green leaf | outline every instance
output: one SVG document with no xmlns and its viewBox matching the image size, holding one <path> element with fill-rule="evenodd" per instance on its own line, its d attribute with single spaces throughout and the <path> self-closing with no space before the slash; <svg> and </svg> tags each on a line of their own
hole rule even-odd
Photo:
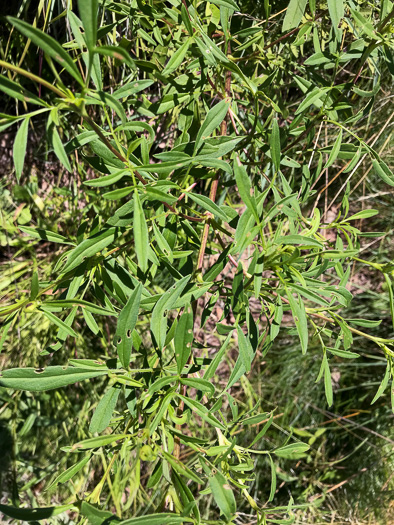
<svg viewBox="0 0 394 525">
<path fill-rule="evenodd" d="M 325 354 L 323 359 L 324 375 L 324 382 L 326 399 L 328 404 L 328 406 L 332 406 L 333 402 L 333 394 L 331 376 L 330 370 L 327 357 Z"/>
<path fill-rule="evenodd" d="M 253 440 L 249 448 L 253 447 L 256 443 L 262 439 L 272 424 L 273 422 L 273 413 L 271 413 L 269 418 L 267 422 L 265 424 L 263 428 Z"/>
<path fill-rule="evenodd" d="M 89 430 L 92 433 L 101 433 L 108 427 L 120 393 L 122 391 L 117 387 L 113 387 L 108 390 L 100 400 L 97 406 L 90 423 Z"/>
<path fill-rule="evenodd" d="M 277 238 L 275 241 L 276 244 L 291 245 L 296 245 L 309 246 L 323 248 L 323 244 L 317 240 L 313 238 L 295 234 L 293 235 L 289 235 L 282 237 Z"/>
<path fill-rule="evenodd" d="M 183 400 L 185 404 L 195 412 L 205 421 L 211 425 L 222 430 L 226 430 L 225 426 L 221 423 L 220 423 L 218 419 L 210 413 L 206 407 L 197 401 L 193 399 L 191 399 L 179 394 L 176 395 Z"/>
<path fill-rule="evenodd" d="M 155 416 L 149 427 L 149 432 L 151 436 L 153 433 L 160 424 L 162 421 L 174 396 L 174 393 L 171 389 L 166 396 L 162 399 L 159 410 L 156 411 L 156 415 Z"/>
<path fill-rule="evenodd" d="M 40 48 L 53 59 L 59 63 L 73 78 L 79 82 L 81 86 L 85 85 L 76 65 L 68 54 L 56 40 L 40 30 L 32 26 L 23 20 L 11 17 L 7 17 L 7 20 L 19 31 L 26 37 L 31 40 L 34 44 Z"/>
<path fill-rule="evenodd" d="M 82 313 L 85 321 L 90 330 L 96 335 L 98 334 L 100 330 L 96 322 L 92 313 L 85 309 L 82 309 Z"/>
<path fill-rule="evenodd" d="M 0 512 L 7 516 L 11 518 L 28 522 L 40 520 L 46 520 L 50 518 L 58 515 L 68 510 L 75 510 L 74 504 L 71 504 L 54 507 L 33 508 L 31 509 L 15 507 L 10 506 L 6 505 L 0 504 Z"/>
<path fill-rule="evenodd" d="M 209 381 L 199 378 L 181 378 L 180 383 L 188 386 L 202 392 L 209 392 L 212 396 L 215 392 L 215 387 Z"/>
<path fill-rule="evenodd" d="M 170 464 L 174 469 L 179 474 L 188 478 L 197 483 L 202 485 L 204 483 L 202 479 L 195 473 L 185 465 L 179 460 L 171 455 L 167 453 L 163 450 L 162 452 L 163 456 Z"/>
<path fill-rule="evenodd" d="M 229 482 L 219 470 L 209 468 L 207 462 L 200 458 L 202 465 L 208 476 L 209 485 L 214 499 L 222 513 L 223 513 L 228 521 L 230 521 L 236 512 L 236 502 L 231 488 Z"/>
<path fill-rule="evenodd" d="M 135 191 L 133 199 L 134 203 L 134 213 L 133 215 L 134 219 L 133 228 L 135 248 L 139 265 L 144 274 L 148 268 L 149 237 L 149 234 L 146 220 L 143 208 L 137 191 Z"/>
<path fill-rule="evenodd" d="M 280 139 L 280 134 L 279 127 L 277 119 L 273 119 L 271 136 L 270 137 L 270 145 L 271 157 L 276 171 L 279 171 L 280 167 L 281 148 Z"/>
<path fill-rule="evenodd" d="M 54 151 L 56 155 L 59 160 L 68 171 L 71 172 L 72 170 L 69 160 L 65 151 L 65 149 L 58 132 L 55 126 L 52 129 L 52 143 Z"/>
<path fill-rule="evenodd" d="M 193 29 L 190 20 L 188 12 L 184 4 L 181 4 L 181 17 L 184 24 L 190 36 L 193 36 Z"/>
<path fill-rule="evenodd" d="M 307 2 L 307 0 L 291 0 L 287 8 L 285 17 L 282 26 L 282 32 L 288 31 L 298 26 L 304 14 Z"/>
<path fill-rule="evenodd" d="M 192 492 L 188 486 L 182 478 L 178 475 L 176 471 L 173 471 L 171 475 L 172 479 L 175 489 L 181 500 L 184 506 L 191 504 L 193 504 L 192 511 L 196 519 L 196 525 L 200 525 L 201 521 L 200 513 Z"/>
<path fill-rule="evenodd" d="M 227 215 L 210 199 L 204 195 L 200 195 L 192 193 L 187 193 L 188 197 L 189 197 L 204 209 L 225 222 L 229 221 Z"/>
<path fill-rule="evenodd" d="M 69 308 L 75 306 L 80 306 L 85 309 L 92 313 L 100 315 L 105 315 L 116 316 L 115 310 L 111 310 L 94 304 L 88 301 L 81 299 L 73 298 L 75 299 L 71 299 L 55 300 L 47 301 L 41 304 L 40 308 L 46 311 L 58 311 L 64 308 Z"/>
<path fill-rule="evenodd" d="M 343 0 L 328 0 L 328 8 L 332 23 L 332 24 L 337 40 L 340 40 L 341 36 L 341 32 L 339 29 L 339 27 L 341 20 L 344 16 L 344 4 Z"/>
<path fill-rule="evenodd" d="M 356 358 L 360 357 L 360 355 L 356 353 L 348 351 L 331 348 L 325 348 L 331 353 L 339 357 L 349 359 Z"/>
<path fill-rule="evenodd" d="M 286 291 L 293 317 L 301 343 L 302 353 L 305 354 L 307 350 L 309 336 L 308 331 L 307 318 L 303 301 L 302 301 L 297 294 L 297 299 L 295 299 L 290 291 L 286 289 Z"/>
<path fill-rule="evenodd" d="M 115 129 L 115 131 L 128 131 L 141 132 L 146 131 L 149 133 L 150 141 L 152 143 L 155 139 L 155 133 L 154 129 L 150 125 L 145 122 L 141 121 L 132 121 L 125 124 L 124 124 Z"/>
<path fill-rule="evenodd" d="M 296 442 L 298 443 L 293 443 L 279 448 L 274 451 L 275 455 L 282 458 L 291 458 L 295 456 L 295 455 L 302 454 L 309 450 L 310 448 L 309 444 L 304 443 Z"/>
<path fill-rule="evenodd" d="M 348 221 L 362 219 L 372 217 L 380 213 L 379 212 L 378 210 L 370 209 L 365 209 L 345 219 L 343 222 L 347 222 Z"/>
<path fill-rule="evenodd" d="M 140 282 L 137 286 L 119 315 L 115 337 L 115 343 L 120 362 L 122 363 L 123 367 L 127 369 L 130 363 L 130 358 L 132 347 L 132 333 L 135 327 L 138 316 L 142 291 L 142 285 Z"/>
<path fill-rule="evenodd" d="M 169 75 L 179 67 L 183 62 L 188 50 L 191 43 L 193 39 L 189 38 L 179 47 L 171 57 L 167 64 L 165 68 L 161 73 L 163 76 Z"/>
<path fill-rule="evenodd" d="M 335 141 L 331 151 L 328 159 L 323 169 L 324 170 L 328 168 L 334 163 L 338 156 L 341 147 L 342 141 L 342 134 L 343 136 L 342 129 L 341 129 Z"/>
<path fill-rule="evenodd" d="M 65 273 L 79 266 L 84 260 L 95 255 L 115 240 L 117 233 L 117 228 L 113 227 L 103 230 L 82 241 L 80 244 L 68 253 L 67 261 L 61 273 Z"/>
<path fill-rule="evenodd" d="M 81 450 L 89 450 L 97 448 L 108 445 L 120 440 L 124 440 L 129 438 L 131 436 L 128 434 L 110 434 L 112 435 L 107 435 L 90 438 L 84 440 L 74 444 L 69 447 L 63 447 L 62 451 L 73 452 Z"/>
<path fill-rule="evenodd" d="M 234 172 L 236 181 L 238 188 L 239 193 L 248 210 L 252 213 L 257 223 L 261 222 L 260 221 L 256 202 L 255 197 L 251 195 L 251 183 L 248 175 L 245 168 L 242 163 L 238 155 L 234 160 Z"/>
<path fill-rule="evenodd" d="M 316 87 L 309 93 L 303 101 L 298 107 L 295 112 L 295 116 L 301 113 L 305 110 L 309 108 L 312 104 L 316 104 L 325 93 L 325 91 L 317 87 Z"/>
<path fill-rule="evenodd" d="M 169 513 L 165 513 L 161 514 L 151 514 L 140 517 L 136 517 L 119 522 L 116 523 L 116 525 L 171 525 L 182 524 L 185 522 L 191 522 L 195 521 L 191 518 Z"/>
<path fill-rule="evenodd" d="M 0 386 L 20 390 L 25 390 L 38 392 L 58 388 L 81 381 L 101 376 L 107 375 L 109 371 L 106 369 L 87 370 L 86 368 L 54 366 L 51 366 L 45 369 L 23 368 L 19 368 L 3 370 L 0 375 Z"/>
<path fill-rule="evenodd" d="M 373 158 L 372 163 L 374 169 L 379 177 L 387 184 L 391 186 L 394 186 L 394 176 L 393 174 L 387 165 L 380 159 L 379 161 Z"/>
<path fill-rule="evenodd" d="M 114 91 L 113 96 L 114 98 L 119 99 L 127 98 L 131 95 L 135 94 L 141 91 L 145 90 L 152 85 L 154 81 L 149 79 L 147 80 L 139 80 L 132 82 L 128 82 L 121 87 Z"/>
<path fill-rule="evenodd" d="M 162 295 L 156 304 L 152 312 L 150 327 L 160 350 L 164 347 L 166 337 L 167 319 L 167 311 L 172 308 L 181 294 L 190 279 L 190 274 L 181 279 Z"/>
<path fill-rule="evenodd" d="M 108 511 L 101 510 L 86 502 L 87 501 L 81 501 L 80 514 L 88 519 L 89 525 L 114 525 L 119 522 L 118 518 Z"/>
<path fill-rule="evenodd" d="M 249 341 L 244 334 L 240 326 L 238 324 L 237 327 L 238 343 L 240 358 L 247 373 L 251 370 L 251 358 L 253 355 L 253 350 Z"/>
<path fill-rule="evenodd" d="M 239 11 L 239 7 L 235 1 L 233 0 L 213 0 L 210 2 L 221 7 L 224 7 L 232 10 Z"/>
<path fill-rule="evenodd" d="M 82 183 L 88 186 L 99 187 L 104 187 L 115 183 L 122 178 L 127 174 L 129 174 L 129 170 L 120 170 L 113 173 L 98 178 L 85 181 Z"/>
<path fill-rule="evenodd" d="M 26 226 L 19 226 L 19 229 L 25 233 L 26 233 L 32 237 L 42 240 L 60 243 L 63 244 L 75 245 L 76 244 L 61 235 L 60 234 L 39 228 L 35 228 Z"/>
<path fill-rule="evenodd" d="M 53 314 L 50 312 L 43 310 L 42 311 L 43 313 L 48 319 L 62 330 L 63 330 L 65 334 L 69 335 L 72 337 L 78 337 L 78 334 L 69 326 L 63 321 L 58 318 Z"/>
<path fill-rule="evenodd" d="M 269 456 L 271 471 L 271 482 L 270 493 L 268 501 L 271 502 L 273 499 L 275 495 L 276 489 L 276 468 L 271 456 L 270 454 Z"/>
<path fill-rule="evenodd" d="M 29 118 L 25 118 L 22 123 L 15 137 L 13 149 L 13 156 L 15 168 L 16 175 L 18 183 L 22 174 L 24 163 L 27 143 L 29 122 Z"/>
<path fill-rule="evenodd" d="M 371 400 L 371 405 L 373 404 L 380 398 L 387 386 L 390 378 L 390 364 L 388 361 L 384 377 L 372 401 Z"/>
<path fill-rule="evenodd" d="M 204 379 L 208 380 L 212 378 L 216 371 L 231 340 L 232 334 L 232 330 L 227 336 L 220 349 L 215 356 L 206 371 L 204 375 Z"/>
<path fill-rule="evenodd" d="M 86 2 L 86 0 L 78 0 L 78 7 L 79 13 L 81 18 L 84 31 L 84 35 L 87 47 L 91 54 L 96 43 L 97 37 L 97 29 L 98 7 L 98 0 L 90 0 Z"/>
<path fill-rule="evenodd" d="M 58 485 L 58 484 L 67 482 L 87 464 L 91 460 L 91 455 L 88 454 L 78 462 L 59 475 L 46 489 L 47 490 Z"/>
<path fill-rule="evenodd" d="M 182 371 L 188 360 L 191 353 L 193 338 L 193 313 L 185 311 L 180 318 L 176 328 L 174 340 L 175 350 L 175 355 L 177 366 L 178 373 L 181 374 Z"/>
<path fill-rule="evenodd" d="M 42 106 L 46 106 L 45 102 L 36 95 L 26 89 L 16 82 L 11 80 L 5 76 L 0 74 L 0 90 L 7 94 L 10 97 L 14 98 L 23 102 L 36 104 Z M 20 118 L 24 119 L 26 117 L 22 116 Z"/>
<path fill-rule="evenodd" d="M 222 122 L 225 118 L 231 103 L 226 100 L 223 100 L 211 108 L 208 112 L 204 121 L 201 127 L 198 132 L 195 143 L 194 150 L 194 154 L 196 154 L 202 142 L 206 140 L 212 133 Z"/>
<path fill-rule="evenodd" d="M 103 46 L 95 47 L 94 52 L 104 56 L 108 56 L 114 59 L 114 60 L 118 60 L 125 63 L 133 70 L 137 69 L 135 62 L 131 58 L 129 53 L 122 46 L 116 46 L 109 45 Z"/>
</svg>

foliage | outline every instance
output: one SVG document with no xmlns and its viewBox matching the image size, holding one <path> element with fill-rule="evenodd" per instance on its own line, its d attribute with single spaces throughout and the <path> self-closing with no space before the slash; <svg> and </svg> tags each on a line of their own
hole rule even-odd
<svg viewBox="0 0 394 525">
<path fill-rule="evenodd" d="M 360 357 L 353 338 L 370 340 L 387 364 L 372 404 L 378 400 L 393 379 L 394 340 L 376 332 L 381 320 L 350 317 L 352 267 L 356 263 L 381 274 L 387 289 L 389 307 L 384 315 L 394 323 L 393 264 L 363 259 L 362 238 L 385 236 L 357 227 L 378 215 L 378 209 L 352 209 L 349 181 L 366 159 L 383 187 L 394 186 L 394 176 L 376 149 L 358 132 L 358 125 L 373 112 L 383 82 L 393 69 L 391 32 L 392 3 L 387 0 L 373 7 L 337 0 L 320 5 L 292 0 L 280 10 L 264 1 L 262 20 L 241 11 L 235 1 L 148 3 L 136 1 L 108 2 L 81 1 L 58 14 L 65 31 L 62 40 L 53 38 L 46 22 L 42 30 L 21 18 L 7 17 L 11 48 L 3 55 L 0 88 L 15 105 L 15 111 L 1 115 L 0 130 L 19 125 L 12 148 L 18 186 L 27 175 L 24 163 L 34 123 L 44 124 L 48 144 L 66 173 L 77 174 L 83 190 L 61 188 L 70 205 L 57 227 L 44 211 L 34 224 L 28 215 L 15 226 L 12 211 L 2 217 L 11 242 L 27 251 L 52 242 L 55 255 L 47 267 L 17 263 L 5 280 L 8 301 L 0 310 L 3 321 L 1 346 L 22 326 L 34 325 L 39 353 L 28 350 L 21 367 L 3 369 L 0 382 L 6 397 L 17 391 L 22 408 L 35 403 L 31 393 L 56 389 L 57 400 L 67 398 L 67 388 L 75 384 L 82 395 L 77 406 L 68 408 L 77 418 L 89 412 L 89 431 L 79 428 L 77 441 L 63 444 L 70 466 L 46 480 L 48 490 L 58 490 L 60 505 L 30 510 L 2 504 L 0 511 L 14 519 L 39 521 L 70 510 L 93 523 L 231 523 L 240 511 L 252 513 L 258 523 L 291 523 L 304 503 L 275 504 L 278 464 L 307 458 L 313 436 L 293 431 L 272 447 L 264 439 L 274 428 L 274 409 L 268 411 L 257 398 L 247 404 L 233 394 L 240 384 L 245 390 L 256 363 L 270 356 L 284 331 L 297 335 L 303 360 L 318 347 L 319 365 L 316 381 L 323 383 L 327 406 L 333 405 L 332 368 L 336 363 Z M 263 457 L 270 480 L 269 491 L 252 495 L 256 462 Z M 37 46 L 46 64 L 23 69 L 23 45 Z M 80 472 L 88 473 L 99 457 L 102 467 L 90 484 L 65 489 Z M 10 287 L 15 277 L 32 270 L 28 291 Z M 342 173 L 348 177 L 331 202 L 321 203 Z M 94 407 L 83 391 L 88 383 L 95 392 Z M 82 352 L 87 339 L 94 350 L 87 358 Z M 205 345 L 198 336 L 204 330 L 211 332 Z M 28 185 L 18 190 L 35 196 L 35 189 Z M 248 436 L 249 428 L 257 425 L 258 432 Z M 332 218 L 328 212 L 341 199 Z M 319 146 L 323 129 L 327 144 Z"/>
</svg>

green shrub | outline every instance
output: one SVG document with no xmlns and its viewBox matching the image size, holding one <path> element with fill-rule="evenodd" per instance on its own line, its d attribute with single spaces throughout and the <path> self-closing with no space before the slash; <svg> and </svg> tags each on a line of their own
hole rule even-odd
<svg viewBox="0 0 394 525">
<path fill-rule="evenodd" d="M 116 512 L 122 523 L 141 524 L 233 522 L 239 510 L 253 515 L 258 523 L 291 523 L 298 502 L 275 507 L 277 462 L 306 458 L 311 445 L 292 432 L 279 446 L 262 445 L 266 432 L 274 430 L 274 411 L 231 395 L 238 384 L 245 389 L 247 374 L 271 350 L 280 331 L 297 335 L 302 355 L 310 345 L 320 347 L 320 369 L 316 381 L 323 381 L 327 405 L 333 405 L 332 363 L 359 357 L 352 337 L 368 338 L 387 359 L 387 370 L 372 403 L 382 395 L 393 374 L 394 339 L 381 337 L 375 329 L 382 320 L 348 318 L 345 313 L 353 298 L 349 288 L 353 263 L 363 264 L 384 277 L 393 320 L 392 264 L 364 260 L 360 250 L 361 238 L 383 236 L 357 226 L 378 213 L 376 209 L 353 207 L 349 183 L 362 161 L 368 161 L 382 185 L 394 186 L 394 176 L 375 148 L 360 135 L 358 126 L 374 109 L 375 101 L 392 68 L 391 1 L 375 6 L 332 0 L 325 4 L 295 0 L 275 6 L 266 1 L 256 16 L 240 11 L 234 0 L 203 2 L 78 1 L 78 5 L 61 12 L 51 23 L 62 23 L 64 42 L 22 19 L 8 17 L 11 46 L 1 65 L 0 89 L 13 101 L 14 115 L 1 114 L 1 131 L 18 122 L 13 149 L 17 183 L 27 180 L 24 162 L 33 124 L 45 117 L 45 132 L 50 149 L 64 167 L 63 178 L 77 176 L 84 190 L 64 189 L 73 206 L 57 227 L 45 216 L 6 225 L 18 247 L 54 243 L 55 255 L 45 270 L 35 261 L 28 291 L 8 290 L 8 303 L 0 309 L 3 322 L 1 346 L 21 324 L 34 323 L 39 353 L 31 352 L 23 367 L 3 369 L 0 384 L 3 388 L 36 393 L 76 385 L 84 399 L 83 381 L 101 394 L 68 408 L 74 415 L 90 413 L 89 433 L 80 427 L 80 440 L 61 446 L 72 466 L 61 472 L 43 474 L 48 488 L 58 491 L 61 506 L 31 510 L 1 505 L 1 512 L 20 521 L 52 518 L 65 510 L 78 512 L 91 523 L 110 523 Z M 250 494 L 255 462 L 262 455 L 272 480 L 266 494 Z M 45 61 L 41 68 L 22 69 L 25 41 L 39 48 Z M 83 471 L 87 483 L 70 489 L 72 478 Z M 20 411 L 34 403 L 34 395 L 25 394 Z M 248 442 L 241 438 L 253 425 L 258 429 Z M 92 347 L 89 358 L 80 354 L 87 340 Z M 90 465 L 99 465 L 93 478 L 88 481 Z M 54 341 L 47 343 L 48 328 Z"/>
</svg>

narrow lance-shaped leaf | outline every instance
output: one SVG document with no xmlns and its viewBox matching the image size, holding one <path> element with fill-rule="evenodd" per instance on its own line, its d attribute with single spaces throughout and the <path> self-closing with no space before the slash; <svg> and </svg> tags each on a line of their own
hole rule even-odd
<svg viewBox="0 0 394 525">
<path fill-rule="evenodd" d="M 373 158 L 372 162 L 374 169 L 379 177 L 387 184 L 391 186 L 394 186 L 394 175 L 385 163 L 381 160 L 379 161 Z"/>
<path fill-rule="evenodd" d="M 142 289 L 142 285 L 140 282 L 137 286 L 119 315 L 115 337 L 115 341 L 119 358 L 124 368 L 128 368 L 130 362 L 130 358 L 132 347 L 132 334 L 138 317 L 138 313 L 140 305 Z"/>
<path fill-rule="evenodd" d="M 301 20 L 304 15 L 305 9 L 308 0 L 291 0 L 287 8 L 285 17 L 283 22 L 282 29 L 282 33 L 298 26 Z"/>
<path fill-rule="evenodd" d="M 274 451 L 275 455 L 279 457 L 286 458 L 290 458 L 294 455 L 302 454 L 309 450 L 311 448 L 308 444 L 300 442 L 296 442 L 298 443 L 292 443 L 279 448 Z"/>
<path fill-rule="evenodd" d="M 156 342 L 160 349 L 162 349 L 165 343 L 167 323 L 167 311 L 171 309 L 181 294 L 190 279 L 190 274 L 181 279 L 162 295 L 162 296 L 158 301 L 153 309 L 150 326 Z"/>
<path fill-rule="evenodd" d="M 36 45 L 68 71 L 83 87 L 84 85 L 83 80 L 75 64 L 72 59 L 59 43 L 56 40 L 40 30 L 32 26 L 23 20 L 11 17 L 7 17 L 7 20 L 19 31 L 26 37 L 30 39 Z"/>
<path fill-rule="evenodd" d="M 57 326 L 66 334 L 71 336 L 72 337 L 77 337 L 78 335 L 74 330 L 63 321 L 61 320 L 56 316 L 52 313 L 48 311 L 43 311 L 44 316 L 45 316 L 53 323 Z"/>
<path fill-rule="evenodd" d="M 327 357 L 325 354 L 323 361 L 324 371 L 324 383 L 326 399 L 328 404 L 328 406 L 332 406 L 333 402 L 333 394 L 331 376 L 330 370 Z"/>
<path fill-rule="evenodd" d="M 83 368 L 71 367 L 53 366 L 45 369 L 23 368 L 8 369 L 1 372 L 0 379 L 0 386 L 21 390 L 36 391 L 43 391 L 61 387 L 87 379 L 107 375 L 109 370 L 99 369 L 95 370 Z"/>
<path fill-rule="evenodd" d="M 15 137 L 13 151 L 13 156 L 15 168 L 16 175 L 18 183 L 22 174 L 25 159 L 27 142 L 28 134 L 29 118 L 25 118 L 22 123 Z"/>
<path fill-rule="evenodd" d="M 234 160 L 234 172 L 236 181 L 238 188 L 239 193 L 248 210 L 252 213 L 257 223 L 261 222 L 260 221 L 256 203 L 254 196 L 251 196 L 251 185 L 250 180 L 245 168 L 242 163 L 238 155 Z"/>
<path fill-rule="evenodd" d="M 271 456 L 270 454 L 269 456 L 271 471 L 271 482 L 270 493 L 268 501 L 270 502 L 273 500 L 276 490 L 276 468 Z"/>
<path fill-rule="evenodd" d="M 11 80 L 5 76 L 0 74 L 0 90 L 7 94 L 7 95 L 23 102 L 31 103 L 36 104 L 41 106 L 45 106 L 47 104 L 36 95 L 26 89 L 16 82 Z M 23 116 L 19 118 L 24 118 Z"/>
<path fill-rule="evenodd" d="M 280 167 L 280 156 L 281 152 L 280 139 L 280 133 L 277 119 L 273 119 L 271 136 L 270 139 L 270 148 L 272 160 L 276 171 L 279 171 Z"/>
<path fill-rule="evenodd" d="M 331 151 L 328 159 L 323 169 L 323 170 L 328 168 L 329 167 L 334 163 L 338 156 L 342 142 L 342 137 L 343 133 L 341 129 L 334 143 L 333 147 Z"/>
<path fill-rule="evenodd" d="M 161 75 L 169 75 L 179 67 L 182 63 L 184 59 L 189 48 L 190 44 L 193 39 L 189 38 L 179 47 L 171 57 Z"/>
<path fill-rule="evenodd" d="M 65 151 L 65 149 L 58 132 L 55 126 L 52 129 L 52 141 L 53 149 L 55 153 L 59 160 L 68 171 L 71 172 L 72 170 L 70 163 L 70 162 Z"/>
<path fill-rule="evenodd" d="M 139 517 L 131 518 L 117 523 L 117 525 L 173 525 L 182 524 L 188 522 L 194 522 L 193 518 L 181 516 L 173 513 L 160 513 L 158 514 L 151 514 Z"/>
<path fill-rule="evenodd" d="M 59 475 L 50 485 L 46 490 L 47 490 L 59 484 L 60 483 L 64 483 L 68 481 L 84 467 L 91 459 L 91 455 L 89 453 L 78 462 Z"/>
<path fill-rule="evenodd" d="M 223 514 L 224 514 L 227 520 L 231 520 L 236 511 L 236 502 L 231 488 L 228 481 L 220 471 L 216 469 L 211 469 L 208 465 L 208 463 L 201 458 L 200 460 L 204 470 L 208 475 L 208 479 L 210 488 L 215 501 Z"/>
<path fill-rule="evenodd" d="M 100 400 L 99 404 L 98 404 L 94 413 L 88 430 L 92 433 L 100 433 L 107 428 L 109 424 L 118 399 L 121 390 L 117 387 L 113 387 L 108 390 Z"/>
<path fill-rule="evenodd" d="M 251 357 L 253 357 L 253 350 L 249 341 L 243 332 L 240 326 L 238 324 L 237 329 L 239 352 L 241 360 L 247 373 L 251 370 Z"/>
<path fill-rule="evenodd" d="M 96 254 L 102 250 L 112 242 L 114 241 L 117 233 L 117 228 L 113 227 L 111 228 L 103 229 L 103 230 L 82 241 L 77 247 L 70 251 L 65 265 L 62 272 L 65 273 L 80 265 L 84 260 Z"/>
<path fill-rule="evenodd" d="M 177 366 L 178 373 L 180 374 L 187 363 L 189 357 L 191 352 L 191 348 L 193 340 L 193 312 L 184 312 L 179 320 L 176 330 L 174 339 L 175 351 L 175 355 Z"/>
<path fill-rule="evenodd" d="M 97 37 L 97 28 L 98 6 L 98 0 L 78 0 L 79 13 L 81 18 L 84 31 L 85 40 L 88 48 L 89 52 L 92 52 L 96 43 Z"/>
<path fill-rule="evenodd" d="M 287 295 L 291 309 L 293 317 L 301 343 L 302 353 L 305 354 L 307 350 L 309 334 L 308 333 L 307 318 L 303 301 L 297 295 L 297 301 L 292 294 L 290 290 L 286 290 Z"/>
<path fill-rule="evenodd" d="M 25 522 L 35 522 L 38 520 L 47 520 L 52 517 L 56 516 L 66 511 L 71 509 L 76 510 L 75 504 L 70 504 L 54 507 L 30 508 L 24 508 L 14 507 L 6 505 L 0 504 L 0 512 L 6 516 L 14 519 L 21 520 Z"/>
<path fill-rule="evenodd" d="M 214 130 L 220 125 L 226 116 L 229 108 L 230 104 L 227 100 L 223 100 L 211 108 L 208 112 L 204 121 L 197 135 L 194 148 L 194 154 L 197 152 L 200 146 L 205 139 L 209 137 Z"/>
<path fill-rule="evenodd" d="M 226 222 L 228 221 L 226 214 L 210 199 L 204 195 L 199 195 L 192 193 L 187 193 L 188 197 L 189 197 L 207 211 Z"/>
<path fill-rule="evenodd" d="M 385 374 L 381 383 L 372 401 L 371 400 L 371 404 L 373 404 L 380 398 L 387 386 L 390 378 L 390 364 L 388 361 L 386 368 Z"/>
<path fill-rule="evenodd" d="M 328 0 L 328 8 L 332 23 L 332 24 L 337 40 L 340 40 L 341 34 L 339 27 L 341 20 L 344 16 L 344 4 L 343 0 Z"/>
<path fill-rule="evenodd" d="M 133 227 L 135 248 L 139 265 L 142 271 L 146 272 L 148 265 L 149 238 L 149 234 L 145 216 L 141 203 L 138 192 L 134 191 L 134 220 Z"/>
</svg>

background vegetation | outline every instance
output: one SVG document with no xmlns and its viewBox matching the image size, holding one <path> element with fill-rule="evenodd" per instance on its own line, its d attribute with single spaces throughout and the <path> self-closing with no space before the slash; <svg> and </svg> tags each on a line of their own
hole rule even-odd
<svg viewBox="0 0 394 525">
<path fill-rule="evenodd" d="M 232 2 L 141 2 L 137 0 L 97 3 L 88 1 L 34 0 L 2 4 L 0 34 L 1 171 L 0 192 L 1 339 L 0 436 L 0 492 L 4 523 L 41 519 L 49 523 L 109 523 L 114 515 L 124 520 L 162 512 L 157 523 L 192 521 L 206 523 L 390 523 L 393 519 L 393 436 L 389 381 L 393 354 L 393 253 L 392 96 L 393 55 L 391 2 Z M 48 390 L 13 370 L 70 364 L 90 373 L 99 360 L 110 374 Z M 187 276 L 194 287 L 182 304 L 169 307 L 165 334 L 152 322 L 155 301 Z M 121 348 L 121 313 L 137 301 L 138 280 L 145 290 L 130 349 Z M 201 402 L 224 428 L 174 396 L 152 430 L 154 416 L 172 391 Z M 124 433 L 131 437 L 122 443 L 88 445 L 77 455 L 72 444 Z M 78 247 L 115 229 L 117 234 L 78 257 Z M 193 315 L 192 357 L 178 353 L 187 346 L 188 315 Z M 223 488 L 230 482 L 233 496 L 218 500 L 213 479 Z M 118 385 L 122 391 L 116 406 L 109 399 Z M 58 53 L 54 42 L 62 45 L 71 62 Z M 49 43 L 31 26 L 54 38 Z M 228 386 L 238 367 L 244 373 Z M 256 451 L 234 453 L 235 445 Z M 177 521 L 166 516 L 169 512 L 185 516 Z M 174 465 L 165 451 L 181 461 Z"/>
</svg>

